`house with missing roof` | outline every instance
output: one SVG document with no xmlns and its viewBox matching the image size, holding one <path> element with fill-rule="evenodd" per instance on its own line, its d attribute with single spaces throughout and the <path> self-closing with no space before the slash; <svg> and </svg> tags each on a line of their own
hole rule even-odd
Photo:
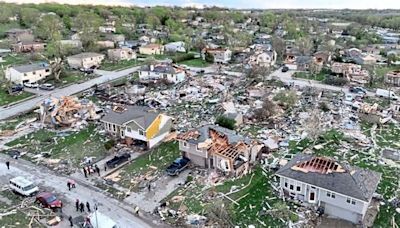
<svg viewBox="0 0 400 228">
<path fill-rule="evenodd" d="M 191 160 L 193 164 L 197 165 L 204 168 L 215 169 L 219 170 L 229 175 L 237 176 L 247 172 L 251 161 L 254 161 L 256 156 L 259 151 L 259 146 L 253 145 L 249 139 L 236 134 L 236 132 L 216 125 L 204 125 L 204 126 L 188 131 L 177 136 L 177 140 L 179 141 L 179 148 L 183 155 Z"/>
<path fill-rule="evenodd" d="M 351 166 L 347 164 L 338 162 L 334 159 L 326 157 L 318 157 L 313 155 L 303 154 L 299 154 L 293 158 L 289 162 L 275 173 L 280 179 L 279 184 L 285 196 L 298 200 L 307 205 L 319 207 L 323 209 L 326 214 L 358 224 L 362 222 L 381 178 L 381 174 L 376 172 Z"/>
<path fill-rule="evenodd" d="M 30 64 L 11 67 L 7 68 L 5 71 L 5 77 L 12 82 L 16 83 L 17 84 L 29 83 L 33 83 L 46 78 L 47 76 L 51 75 L 51 67 L 46 63 L 33 63 L 35 64 Z"/>
<path fill-rule="evenodd" d="M 164 46 L 160 44 L 156 44 L 152 43 L 153 44 L 149 44 L 139 47 L 139 53 L 145 55 L 160 55 L 164 53 Z"/>
<path fill-rule="evenodd" d="M 232 56 L 232 51 L 226 48 L 204 48 L 201 53 L 202 59 L 205 60 L 206 60 L 206 55 L 210 55 L 214 57 L 213 58 L 214 63 L 227 63 L 231 60 Z"/>
<path fill-rule="evenodd" d="M 105 56 L 104 54 L 100 54 L 91 52 L 85 52 L 79 54 L 67 57 L 67 61 L 69 66 L 74 69 L 78 69 L 82 68 L 87 69 L 100 66 L 100 65 L 103 60 Z"/>
<path fill-rule="evenodd" d="M 178 83 L 184 81 L 186 75 L 183 69 L 181 69 L 170 64 L 155 64 L 157 65 L 150 64 L 152 65 L 147 65 L 142 67 L 139 71 L 139 79 L 142 81 L 151 81 L 164 80 L 170 83 Z"/>
<path fill-rule="evenodd" d="M 148 148 L 152 148 L 168 136 L 171 131 L 172 125 L 172 117 L 152 111 L 149 108 L 137 106 L 114 106 L 112 110 L 104 116 L 101 120 L 107 133 L 117 138 L 124 140 L 129 145 L 136 143 L 145 143 Z"/>
</svg>

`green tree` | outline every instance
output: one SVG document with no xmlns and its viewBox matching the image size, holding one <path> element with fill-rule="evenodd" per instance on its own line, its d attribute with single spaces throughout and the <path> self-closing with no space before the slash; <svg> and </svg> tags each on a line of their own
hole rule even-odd
<svg viewBox="0 0 400 228">
<path fill-rule="evenodd" d="M 271 12 L 267 12 L 263 14 L 262 13 L 261 19 L 260 21 L 262 26 L 271 28 L 275 28 L 277 22 L 277 18 L 275 14 Z"/>
<path fill-rule="evenodd" d="M 34 8 L 22 8 L 20 11 L 20 24 L 23 26 L 29 27 L 33 25 L 37 21 L 40 16 L 40 11 Z"/>
<path fill-rule="evenodd" d="M 236 121 L 233 119 L 223 116 L 218 116 L 215 123 L 220 126 L 225 128 L 233 130 L 235 129 Z"/>
<path fill-rule="evenodd" d="M 292 90 L 282 90 L 276 94 L 273 99 L 273 100 L 278 102 L 281 105 L 286 108 L 291 108 L 297 103 L 298 99 L 296 92 Z"/>
<path fill-rule="evenodd" d="M 146 17 L 145 22 L 145 23 L 150 25 L 152 29 L 154 29 L 158 26 L 162 24 L 161 23 L 158 17 L 154 15 L 150 15 Z"/>
<path fill-rule="evenodd" d="M 271 41 L 272 46 L 277 53 L 277 59 L 280 61 L 282 61 L 286 53 L 286 48 L 285 41 L 282 39 L 276 36 L 272 36 Z"/>
<path fill-rule="evenodd" d="M 14 16 L 12 11 L 10 7 L 7 5 L 0 5 L 0 23 L 6 23 L 8 22 L 10 17 Z"/>
<path fill-rule="evenodd" d="M 88 48 L 95 46 L 98 36 L 98 29 L 102 22 L 101 18 L 97 15 L 93 13 L 87 12 L 83 12 L 76 16 L 73 23 L 74 27 L 79 31 L 80 31 L 80 37 L 82 44 L 85 49 Z"/>
<path fill-rule="evenodd" d="M 34 31 L 36 35 L 38 37 L 48 41 L 53 41 L 58 40 L 61 38 L 62 30 L 64 29 L 64 25 L 60 17 L 56 15 L 48 14 L 49 15 L 45 15 L 40 18 Z"/>
</svg>

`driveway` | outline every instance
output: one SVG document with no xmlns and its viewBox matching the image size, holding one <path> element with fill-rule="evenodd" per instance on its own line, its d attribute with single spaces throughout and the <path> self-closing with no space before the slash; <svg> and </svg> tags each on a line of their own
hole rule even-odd
<svg viewBox="0 0 400 228">
<path fill-rule="evenodd" d="M 107 197 L 101 193 L 99 189 L 78 181 L 75 189 L 69 191 L 66 185 L 68 177 L 58 175 L 44 167 L 39 167 L 27 161 L 21 159 L 15 160 L 11 160 L 10 170 L 6 169 L 5 162 L 11 158 L 3 154 L 0 154 L 0 181 L 2 185 L 7 184 L 9 179 L 16 176 L 23 176 L 32 180 L 36 183 L 43 189 L 53 189 L 56 195 L 60 197 L 64 202 L 63 214 L 71 215 L 76 218 L 75 206 L 74 201 L 78 199 L 84 202 L 89 202 L 93 206 L 97 204 L 100 212 L 106 215 L 116 222 L 121 228 L 128 228 L 137 227 L 139 228 L 162 227 L 164 226 L 160 224 L 153 224 L 152 222 L 143 220 L 132 213 L 134 207 L 123 203 L 115 199 Z M 65 227 L 65 223 L 64 221 L 61 227 Z M 86 214 L 78 214 L 82 216 Z"/>
<path fill-rule="evenodd" d="M 79 84 L 74 84 L 60 89 L 56 89 L 48 93 L 42 94 L 35 98 L 24 101 L 9 107 L 4 106 L 0 108 L 0 120 L 6 119 L 10 117 L 15 116 L 21 113 L 30 111 L 40 104 L 44 100 L 50 96 L 59 98 L 63 96 L 67 96 L 81 92 L 90 88 L 96 84 L 100 84 L 126 76 L 132 73 L 137 71 L 140 67 L 141 66 L 134 67 L 124 70 L 116 72 L 110 71 L 111 72 L 101 71 L 98 72 L 101 76 Z"/>
</svg>

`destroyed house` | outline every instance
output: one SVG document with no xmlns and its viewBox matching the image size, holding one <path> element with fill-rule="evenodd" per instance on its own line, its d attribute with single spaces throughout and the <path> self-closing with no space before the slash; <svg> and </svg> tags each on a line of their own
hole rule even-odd
<svg viewBox="0 0 400 228">
<path fill-rule="evenodd" d="M 234 131 L 215 125 L 206 125 L 199 128 L 180 134 L 177 138 L 179 141 L 179 148 L 183 155 L 191 160 L 195 164 L 201 167 L 220 170 L 227 174 L 232 174 L 236 176 L 247 171 L 251 154 L 250 140 L 241 136 L 236 134 Z"/>
<path fill-rule="evenodd" d="M 172 125 L 172 120 L 169 116 L 151 111 L 148 108 L 136 106 L 113 106 L 115 107 L 100 120 L 104 125 L 105 131 L 116 137 L 124 140 L 129 145 L 135 142 L 141 142 L 146 144 L 148 148 L 151 148 L 164 139 L 170 133 Z"/>
<path fill-rule="evenodd" d="M 325 214 L 326 214 L 358 224 L 362 222 L 376 190 L 382 174 L 368 170 L 343 164 L 331 158 L 302 154 L 298 154 L 284 166 L 275 173 L 280 179 L 280 186 L 286 196 L 302 202 L 307 205 L 316 206 L 323 208 Z"/>
</svg>

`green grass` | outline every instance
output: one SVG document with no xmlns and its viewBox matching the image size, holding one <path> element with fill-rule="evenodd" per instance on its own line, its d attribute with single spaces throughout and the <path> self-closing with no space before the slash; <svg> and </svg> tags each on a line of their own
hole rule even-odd
<svg viewBox="0 0 400 228">
<path fill-rule="evenodd" d="M 106 140 L 105 137 L 101 136 L 96 129 L 95 125 L 92 124 L 88 127 L 78 132 L 73 132 L 69 135 L 64 137 L 57 137 L 55 132 L 49 131 L 45 129 L 41 129 L 37 131 L 17 139 L 6 144 L 8 146 L 14 146 L 21 147 L 30 151 L 30 154 L 38 154 L 42 152 L 48 152 L 51 154 L 51 158 L 58 158 L 67 160 L 73 164 L 78 165 L 84 157 L 89 157 L 93 156 L 98 159 L 106 156 L 107 152 L 103 144 Z"/>
<path fill-rule="evenodd" d="M 7 66 L 11 65 L 15 66 L 18 65 L 27 64 L 30 62 L 31 62 L 29 54 L 12 54 L 5 56 L 3 59 L 5 62 L 0 63 L 0 66 Z"/>
<path fill-rule="evenodd" d="M 30 113 L 25 115 L 19 116 L 15 118 L 0 122 L 0 130 L 15 130 L 15 127 L 22 122 L 30 118 L 32 118 L 38 116 L 34 113 Z"/>
<path fill-rule="evenodd" d="M 135 59 L 134 59 L 132 60 L 126 60 L 117 62 L 107 61 L 103 62 L 101 66 L 101 70 L 114 71 L 122 70 L 131 67 L 138 66 L 143 64 L 144 63 Z"/>
<path fill-rule="evenodd" d="M 166 142 L 153 149 L 149 152 L 135 159 L 132 163 L 128 165 L 123 168 L 120 174 L 122 178 L 120 184 L 124 187 L 128 188 L 131 184 L 130 179 L 135 176 L 139 176 L 153 170 L 150 166 L 158 168 L 156 172 L 161 173 L 171 163 L 180 156 L 179 146 L 177 142 Z"/>
<path fill-rule="evenodd" d="M 210 65 L 209 63 L 201 59 L 202 58 L 198 58 L 196 59 L 186 60 L 178 63 L 180 64 L 187 65 L 187 66 L 192 67 L 206 67 Z"/>
<path fill-rule="evenodd" d="M 321 72 L 322 73 L 315 74 L 311 74 L 307 72 L 297 72 L 295 73 L 294 73 L 293 77 L 306 79 L 310 80 L 323 81 L 325 78 L 326 74 Z"/>
<path fill-rule="evenodd" d="M 7 89 L 2 86 L 0 86 L 0 106 L 6 105 L 11 103 L 19 101 L 27 98 L 33 96 L 33 95 L 34 94 L 23 91 L 13 95 L 9 94 L 8 93 Z"/>
<path fill-rule="evenodd" d="M 13 28 L 20 28 L 20 26 L 18 22 L 10 22 L 8 23 L 0 23 L 0 39 L 1 39 L 5 38 L 6 34 L 7 31 Z"/>
</svg>

